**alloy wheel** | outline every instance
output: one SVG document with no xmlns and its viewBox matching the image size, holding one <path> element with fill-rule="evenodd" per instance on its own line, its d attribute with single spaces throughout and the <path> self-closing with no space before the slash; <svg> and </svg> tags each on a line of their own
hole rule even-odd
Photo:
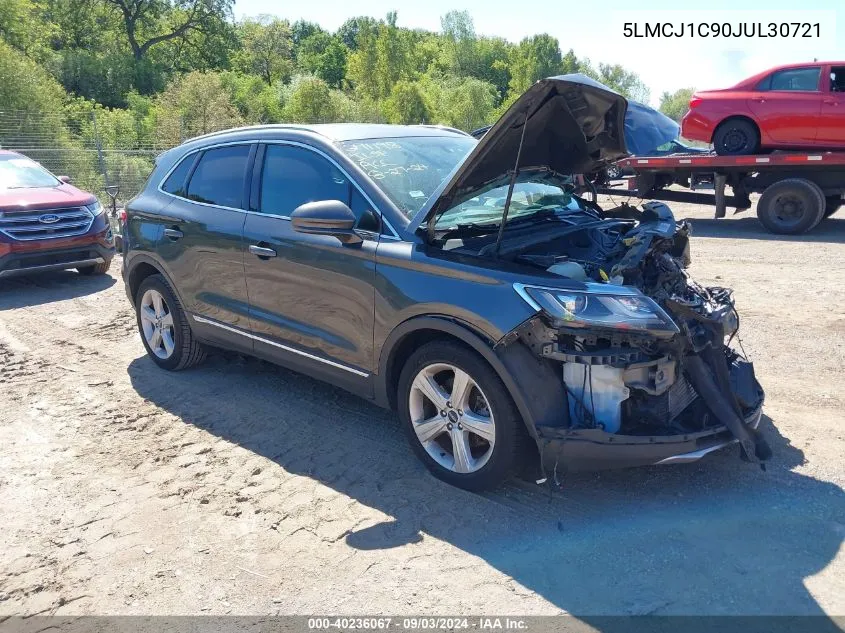
<svg viewBox="0 0 845 633">
<path fill-rule="evenodd" d="M 174 337 L 174 325 L 173 316 L 165 299 L 161 293 L 154 289 L 150 288 L 143 294 L 140 305 L 140 318 L 143 335 L 149 348 L 159 359 L 166 360 L 171 356 L 175 348 Z"/>
<path fill-rule="evenodd" d="M 445 363 L 435 363 L 421 369 L 412 382 L 409 397 L 409 408 L 412 425 L 417 438 L 428 454 L 441 466 L 455 473 L 465 474 L 478 471 L 490 460 L 495 442 L 495 422 L 489 402 L 478 385 L 467 372 L 453 365 Z"/>
</svg>

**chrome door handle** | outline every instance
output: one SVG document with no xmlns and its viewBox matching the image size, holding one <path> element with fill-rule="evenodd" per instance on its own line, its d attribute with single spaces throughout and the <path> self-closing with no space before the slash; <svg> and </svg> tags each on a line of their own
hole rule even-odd
<svg viewBox="0 0 845 633">
<path fill-rule="evenodd" d="M 169 238 L 173 240 L 177 240 L 183 237 L 183 233 L 180 230 L 171 228 L 166 228 L 164 231 L 164 235 Z"/>
<path fill-rule="evenodd" d="M 274 249 L 263 247 L 256 245 L 249 245 L 249 252 L 261 258 L 266 258 L 275 257 L 278 255 Z"/>
</svg>

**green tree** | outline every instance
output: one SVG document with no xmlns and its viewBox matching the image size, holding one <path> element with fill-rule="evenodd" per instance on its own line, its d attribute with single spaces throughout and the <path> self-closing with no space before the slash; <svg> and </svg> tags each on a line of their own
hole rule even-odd
<svg viewBox="0 0 845 633">
<path fill-rule="evenodd" d="M 478 66 L 477 51 L 477 39 L 472 18 L 468 11 L 461 11 L 453 10 L 444 15 L 441 19 L 441 26 L 444 42 L 444 52 L 447 68 L 454 74 L 458 76 L 466 76 L 475 72 Z"/>
<path fill-rule="evenodd" d="M 233 67 L 244 74 L 252 74 L 260 76 L 264 82 L 270 85 L 279 80 L 284 81 L 289 79 L 293 69 L 292 50 L 292 34 L 289 22 L 263 15 L 253 19 L 245 19 L 238 25 L 237 32 L 241 48 L 233 55 Z"/>
<path fill-rule="evenodd" d="M 222 83 L 232 103 L 237 109 L 244 121 L 251 124 L 261 124 L 278 122 L 283 119 L 283 107 L 277 87 L 268 85 L 260 76 L 235 72 L 222 72 L 221 77 Z"/>
<path fill-rule="evenodd" d="M 562 63 L 562 56 L 557 39 L 547 34 L 540 34 L 525 38 L 511 51 L 510 64 L 511 79 L 509 85 L 510 92 L 512 97 L 518 96 L 524 92 L 535 82 L 540 79 L 560 74 Z"/>
<path fill-rule="evenodd" d="M 396 83 L 393 87 L 390 95 L 385 104 L 385 112 L 387 120 L 392 123 L 401 124 L 417 124 L 431 122 L 431 109 L 418 83 L 404 80 Z"/>
<path fill-rule="evenodd" d="M 387 98 L 395 84 L 401 79 L 410 79 L 413 74 L 413 58 L 410 51 L 411 43 L 410 35 L 396 26 L 397 15 L 394 11 L 387 15 L 386 21 L 380 23 L 374 28 L 364 25 L 359 35 L 359 47 L 349 58 L 347 77 L 356 87 L 363 98 L 378 102 Z"/>
<path fill-rule="evenodd" d="M 674 120 L 679 122 L 689 109 L 689 102 L 695 90 L 694 88 L 681 88 L 672 93 L 664 92 L 661 96 L 660 101 L 659 110 Z"/>
<path fill-rule="evenodd" d="M 358 16 L 346 20 L 339 28 L 336 34 L 341 40 L 346 47 L 352 51 L 357 50 L 358 46 L 358 38 L 360 33 L 363 28 L 376 28 L 377 22 L 374 18 L 367 16 Z"/>
<path fill-rule="evenodd" d="M 177 145 L 185 139 L 215 131 L 241 125 L 243 121 L 224 86 L 223 79 L 220 73 L 194 71 L 173 80 L 156 100 L 156 113 L 158 141 L 167 146 Z"/>
<path fill-rule="evenodd" d="M 347 57 L 347 49 L 337 37 L 333 37 L 328 45 L 320 55 L 316 62 L 315 72 L 317 76 L 333 87 L 341 87 L 343 83 L 346 73 Z"/>
<path fill-rule="evenodd" d="M 332 92 L 326 82 L 316 77 L 310 76 L 296 76 L 292 81 L 290 85 L 285 87 L 285 97 L 284 118 L 289 121 L 299 123 L 322 123 L 336 121 L 338 117 L 337 100 L 332 98 Z"/>
<path fill-rule="evenodd" d="M 118 11 L 123 23 L 124 34 L 135 60 L 140 61 L 153 47 L 172 40 L 186 38 L 194 33 L 215 32 L 220 31 L 221 23 L 230 18 L 234 0 L 103 0 L 106 4 L 111 5 Z"/>
<path fill-rule="evenodd" d="M 52 138 L 65 138 L 67 134 L 62 122 L 62 108 L 67 95 L 55 79 L 34 61 L 28 58 L 4 42 L 0 40 L 0 103 L 3 109 L 0 118 L 0 145 L 7 146 L 27 137 Z"/>
<path fill-rule="evenodd" d="M 321 33 L 325 31 L 317 24 L 303 20 L 299 20 L 294 22 L 291 28 L 294 47 L 296 50 L 304 40 L 318 33 Z"/>
<path fill-rule="evenodd" d="M 495 86 L 498 94 L 498 100 L 503 99 L 506 95 L 511 78 L 509 59 L 510 52 L 512 45 L 502 38 L 480 37 L 477 42 L 477 68 L 472 72 L 474 76 Z"/>
<path fill-rule="evenodd" d="M 606 64 L 600 63 L 597 70 L 588 70 L 588 74 L 592 76 L 598 81 L 615 90 L 627 98 L 643 102 L 647 102 L 650 95 L 650 90 L 636 73 L 628 70 L 618 64 Z"/>
</svg>

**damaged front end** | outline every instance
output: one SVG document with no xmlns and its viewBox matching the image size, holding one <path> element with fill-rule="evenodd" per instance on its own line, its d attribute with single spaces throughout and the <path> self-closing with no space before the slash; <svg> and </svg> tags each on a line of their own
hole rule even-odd
<svg viewBox="0 0 845 633">
<path fill-rule="evenodd" d="M 583 75 L 567 75 L 538 81 L 509 108 L 413 221 L 429 246 L 456 257 L 477 259 L 516 273 L 515 291 L 537 313 L 497 343 L 497 353 L 511 374 L 518 377 L 532 412 L 529 429 L 539 444 L 546 472 L 690 461 L 738 440 L 744 460 L 763 463 L 772 452 L 757 430 L 764 396 L 750 362 L 731 346 L 740 323 L 729 288 L 702 287 L 689 277 L 689 225 L 676 221 L 670 209 L 660 201 L 608 209 L 577 195 L 577 175 L 592 174 L 626 154 L 626 135 L 666 141 L 677 130 L 644 112 L 630 118 L 624 97 Z"/>
<path fill-rule="evenodd" d="M 731 346 L 740 323 L 729 288 L 701 287 L 684 270 L 689 261 L 688 224 L 676 223 L 667 205 L 652 202 L 643 205 L 643 212 L 625 205 L 604 214 L 630 223 L 591 226 L 519 253 L 515 259 L 544 267 L 575 282 L 567 289 L 518 284 L 514 288 L 538 313 L 510 335 L 508 344 L 517 339 L 545 361 L 559 364 L 567 401 L 566 415 L 559 426 L 537 426 L 536 433 L 546 472 L 691 461 L 738 440 L 743 459 L 760 463 L 772 456 L 769 447 L 757 431 L 764 395 L 750 362 Z"/>
</svg>

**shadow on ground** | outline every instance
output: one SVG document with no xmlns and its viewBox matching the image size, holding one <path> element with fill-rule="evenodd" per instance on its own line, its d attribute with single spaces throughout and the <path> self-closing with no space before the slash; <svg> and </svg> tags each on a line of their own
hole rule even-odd
<svg viewBox="0 0 845 633">
<path fill-rule="evenodd" d="M 822 610 L 804 586 L 804 580 L 830 564 L 844 537 L 845 495 L 839 487 L 790 471 L 804 461 L 803 453 L 782 436 L 767 417 L 761 426 L 776 454 L 766 473 L 739 460 L 736 449 L 727 449 L 692 465 L 568 475 L 561 490 L 553 492 L 522 481 L 481 497 L 456 489 L 431 478 L 409 450 L 394 415 L 333 387 L 260 361 L 217 355 L 203 368 L 183 373 L 165 373 L 143 356 L 127 368 L 136 392 L 191 424 L 275 461 L 283 470 L 315 479 L 357 501 L 392 516 L 392 520 L 347 535 L 350 547 L 370 550 L 399 547 L 429 534 L 481 559 L 561 609 L 603 631 L 628 630 L 627 620 L 603 619 L 603 615 L 679 614 L 706 615 L 764 614 L 823 615 Z M 236 417 L 220 412 L 221 393 L 239 403 Z M 840 631 L 830 619 L 813 630 Z"/>
<path fill-rule="evenodd" d="M 0 311 L 31 306 L 90 295 L 109 288 L 116 283 L 115 278 L 109 275 L 94 275 L 90 276 L 82 275 L 75 271 L 67 270 L 0 279 Z"/>
<path fill-rule="evenodd" d="M 763 226 L 750 210 L 738 217 L 729 217 L 719 220 L 715 219 L 687 218 L 692 227 L 693 236 L 700 237 L 765 240 L 774 242 L 781 241 L 822 242 L 829 243 L 845 243 L 845 216 L 837 217 L 840 213 L 825 219 L 817 226 L 806 233 L 798 235 L 781 235 L 770 233 Z"/>
</svg>

